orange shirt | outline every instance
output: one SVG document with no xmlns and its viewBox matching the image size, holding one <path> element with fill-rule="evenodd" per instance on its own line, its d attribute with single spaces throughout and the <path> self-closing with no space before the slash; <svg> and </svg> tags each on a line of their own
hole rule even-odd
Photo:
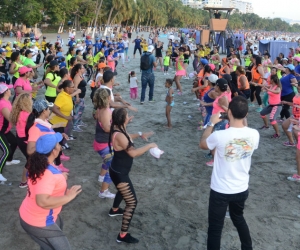
<svg viewBox="0 0 300 250">
<path fill-rule="evenodd" d="M 224 77 L 220 74 L 226 74 L 226 71 L 224 69 L 229 66 L 227 66 L 227 65 L 223 67 L 219 70 L 219 78 L 223 78 Z"/>
<path fill-rule="evenodd" d="M 246 78 L 246 84 L 245 89 L 242 90 L 246 90 L 250 89 L 250 87 L 247 77 L 245 75 L 241 74 L 242 75 L 238 76 L 237 81 L 238 85 L 238 89 L 241 90 L 242 86 L 240 82 L 240 77 L 243 76 Z"/>
<path fill-rule="evenodd" d="M 55 134 L 55 131 L 51 128 L 49 128 L 40 124 L 36 122 L 35 122 L 33 126 L 29 129 L 28 133 L 29 137 L 28 138 L 28 142 L 36 142 L 40 136 L 47 134 Z"/>
<path fill-rule="evenodd" d="M 34 185 L 30 179 L 28 179 L 28 187 L 27 194 L 21 205 L 19 210 L 20 216 L 26 223 L 32 226 L 38 227 L 42 227 L 49 226 L 55 223 L 56 219 L 62 208 L 62 206 L 52 209 L 45 209 L 37 205 L 36 200 L 36 195 L 41 194 L 45 194 L 50 195 L 55 197 L 59 197 L 64 195 L 67 187 L 67 183 L 65 178 L 60 170 L 58 170 L 55 166 L 49 165 L 42 176 L 36 180 Z"/>
<path fill-rule="evenodd" d="M 200 91 L 200 96 L 203 97 L 208 90 L 209 92 L 210 87 L 208 84 L 205 88 L 201 89 L 200 89 L 199 93 Z M 203 80 L 207 77 L 208 77 L 212 74 L 208 73 L 205 73 L 204 78 L 203 76 Z M 201 81 L 200 79 L 198 82 L 198 86 L 202 86 Z"/>
<path fill-rule="evenodd" d="M 293 101 L 293 114 L 296 119 L 299 119 L 300 117 L 300 97 L 299 95 L 295 95 L 297 96 L 294 96 Z"/>
<path fill-rule="evenodd" d="M 251 72 L 252 74 L 252 79 L 255 83 L 262 84 L 263 80 L 259 72 L 257 72 L 257 69 L 260 65 L 257 66 L 252 68 Z"/>
</svg>

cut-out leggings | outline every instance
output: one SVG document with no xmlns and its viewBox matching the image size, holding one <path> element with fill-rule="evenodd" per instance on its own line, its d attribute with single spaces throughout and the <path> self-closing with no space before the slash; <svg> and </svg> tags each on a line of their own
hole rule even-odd
<svg viewBox="0 0 300 250">
<path fill-rule="evenodd" d="M 118 208 L 123 198 L 126 204 L 125 209 L 123 215 L 121 231 L 123 232 L 127 232 L 134 212 L 137 205 L 137 200 L 134 188 L 128 174 L 123 174 L 116 172 L 111 168 L 109 170 L 110 176 L 112 180 L 118 191 L 116 194 L 113 205 L 113 208 Z"/>
</svg>

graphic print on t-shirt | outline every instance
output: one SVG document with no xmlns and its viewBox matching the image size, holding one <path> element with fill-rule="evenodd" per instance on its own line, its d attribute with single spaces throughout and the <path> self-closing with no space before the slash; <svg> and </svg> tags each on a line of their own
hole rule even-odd
<svg viewBox="0 0 300 250">
<path fill-rule="evenodd" d="M 251 155 L 253 147 L 253 140 L 250 138 L 244 138 L 240 139 L 234 139 L 227 144 L 226 143 L 225 150 L 225 159 L 228 161 L 232 162 L 250 157 L 251 157 Z"/>
</svg>

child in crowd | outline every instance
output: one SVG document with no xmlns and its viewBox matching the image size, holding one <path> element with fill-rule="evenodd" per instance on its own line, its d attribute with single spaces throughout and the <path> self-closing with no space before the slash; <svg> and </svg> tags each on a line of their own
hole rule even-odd
<svg viewBox="0 0 300 250">
<path fill-rule="evenodd" d="M 164 60 L 163 64 L 164 62 L 164 75 L 169 75 L 168 71 L 170 63 L 170 55 L 168 50 L 166 53 L 166 55 L 163 60 Z"/>
<path fill-rule="evenodd" d="M 174 101 L 173 99 L 174 95 L 174 91 L 172 87 L 173 81 L 172 79 L 166 79 L 165 86 L 168 90 L 167 89 L 167 94 L 165 100 L 167 104 L 166 105 L 166 112 L 167 124 L 167 128 L 171 129 L 172 128 L 171 119 L 170 113 L 171 113 L 172 108 L 174 105 Z"/>
<path fill-rule="evenodd" d="M 137 78 L 134 71 L 130 71 L 128 77 L 128 81 L 130 85 L 130 98 L 135 100 L 138 96 L 137 97 L 138 87 L 137 82 L 138 84 Z"/>
<path fill-rule="evenodd" d="M 143 39 L 141 44 L 143 51 L 143 52 L 147 52 L 148 48 L 148 45 L 146 39 Z"/>
</svg>

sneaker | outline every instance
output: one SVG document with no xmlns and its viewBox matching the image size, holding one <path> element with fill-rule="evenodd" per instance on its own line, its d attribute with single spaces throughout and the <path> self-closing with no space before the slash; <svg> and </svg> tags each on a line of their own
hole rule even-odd
<svg viewBox="0 0 300 250">
<path fill-rule="evenodd" d="M 269 129 L 269 126 L 265 126 L 265 125 L 261 127 L 258 129 L 264 130 Z"/>
<path fill-rule="evenodd" d="M 62 147 L 62 149 L 65 149 L 70 150 L 71 148 L 66 142 Z"/>
<path fill-rule="evenodd" d="M 166 75 L 166 73 L 163 74 Z"/>
<path fill-rule="evenodd" d="M 99 198 L 108 198 L 112 199 L 115 198 L 115 194 L 109 192 L 108 188 L 107 190 L 106 190 L 103 192 L 99 191 L 99 195 L 98 193 Z"/>
<path fill-rule="evenodd" d="M 207 166 L 213 167 L 214 162 L 213 158 L 211 161 L 207 162 L 206 163 Z"/>
<path fill-rule="evenodd" d="M 0 181 L 4 181 L 3 182 L 7 181 L 7 180 L 1 173 L 0 176 Z"/>
<path fill-rule="evenodd" d="M 140 104 L 143 105 L 144 103 L 144 101 L 141 101 Z"/>
<path fill-rule="evenodd" d="M 155 102 L 155 100 L 153 99 L 148 101 L 151 103 Z"/>
<path fill-rule="evenodd" d="M 271 136 L 271 139 L 276 139 L 280 138 L 280 135 L 276 134 L 275 134 Z"/>
<path fill-rule="evenodd" d="M 19 184 L 19 188 L 27 188 L 28 186 L 27 182 L 22 182 Z"/>
<path fill-rule="evenodd" d="M 251 103 L 247 106 L 250 107 L 255 107 L 255 104 Z"/>
<path fill-rule="evenodd" d="M 169 73 L 166 73 L 166 75 L 169 75 Z"/>
<path fill-rule="evenodd" d="M 62 161 L 66 161 L 70 160 L 70 157 L 65 155 L 62 153 L 61 157 L 60 155 L 60 160 Z"/>
<path fill-rule="evenodd" d="M 115 211 L 111 208 L 108 215 L 111 217 L 118 216 L 122 216 L 124 212 L 125 211 L 121 208 L 117 208 L 119 209 Z"/>
<path fill-rule="evenodd" d="M 260 112 L 264 109 L 260 107 L 255 110 L 256 112 Z"/>
<path fill-rule="evenodd" d="M 6 161 L 6 165 L 15 165 L 20 163 L 20 160 L 14 160 L 10 161 Z"/>
<path fill-rule="evenodd" d="M 67 172 L 68 174 L 69 170 L 69 169 L 64 167 L 64 166 L 62 163 L 58 166 L 56 167 L 62 172 Z"/>
<path fill-rule="evenodd" d="M 98 182 L 102 183 L 104 181 L 104 177 L 106 176 L 103 176 L 99 175 L 98 180 Z"/>
<path fill-rule="evenodd" d="M 300 181 L 300 176 L 297 174 L 292 175 L 294 176 L 287 177 L 287 180 L 292 181 L 298 181 L 296 182 Z"/>
<path fill-rule="evenodd" d="M 75 126 L 74 128 L 73 126 L 73 131 L 78 132 L 82 132 L 84 131 L 77 126 Z"/>
<path fill-rule="evenodd" d="M 288 141 L 286 142 L 284 142 L 283 145 L 289 147 L 294 147 L 297 145 L 293 143 L 291 143 Z"/>
<path fill-rule="evenodd" d="M 78 138 L 72 135 L 70 135 L 67 140 L 69 141 L 70 140 L 76 140 Z"/>
<path fill-rule="evenodd" d="M 82 126 L 86 127 L 89 126 L 85 123 L 81 121 L 80 122 L 78 125 L 78 126 Z"/>
<path fill-rule="evenodd" d="M 123 242 L 128 243 L 138 243 L 139 241 L 139 240 L 131 236 L 130 233 L 128 233 L 125 235 L 126 236 L 122 238 L 119 233 L 116 241 L 119 243 Z"/>
</svg>

